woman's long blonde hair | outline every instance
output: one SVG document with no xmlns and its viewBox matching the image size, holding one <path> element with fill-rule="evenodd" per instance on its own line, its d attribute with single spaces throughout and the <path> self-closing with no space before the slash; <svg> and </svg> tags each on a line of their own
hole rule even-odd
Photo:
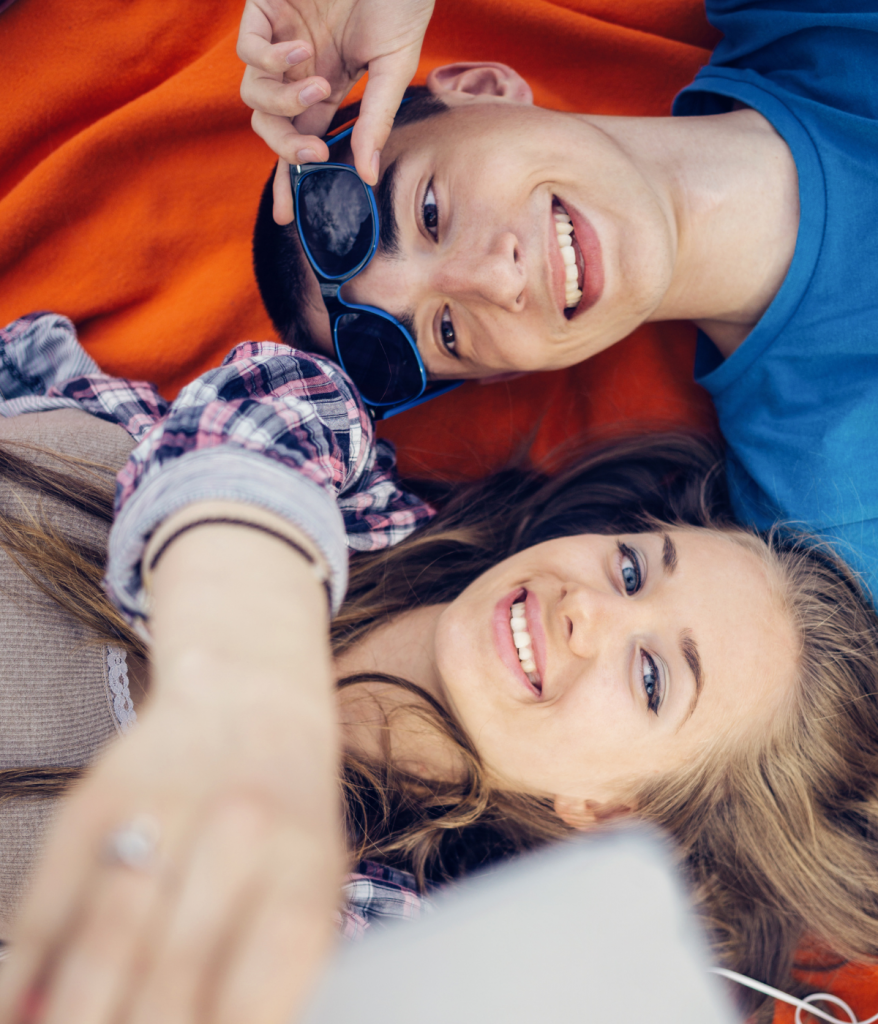
<svg viewBox="0 0 878 1024">
<path fill-rule="evenodd" d="M 781 988 L 802 990 L 790 974 L 803 940 L 845 958 L 878 960 L 878 622 L 853 576 L 830 551 L 808 539 L 778 529 L 760 541 L 733 524 L 718 451 L 702 441 L 680 435 L 652 435 L 595 446 L 552 475 L 516 467 L 474 484 L 429 487 L 440 512 L 431 523 L 393 549 L 352 558 L 349 595 L 332 625 L 332 646 L 339 653 L 403 610 L 452 600 L 481 573 L 509 555 L 545 540 L 582 533 L 625 534 L 665 524 L 721 530 L 759 547 L 780 583 L 781 596 L 800 636 L 798 680 L 791 706 L 753 743 L 718 744 L 695 763 L 640 788 L 635 800 L 640 816 L 663 827 L 673 838 L 719 962 Z M 380 677 L 410 692 L 421 714 L 453 744 L 465 769 L 461 782 L 443 783 L 412 776 L 389 762 L 346 753 L 342 776 L 351 846 L 355 853 L 411 870 L 422 887 L 569 834 L 547 801 L 491 788 L 475 746 L 450 715 L 407 680 Z M 112 608 L 98 586 L 103 554 L 73 548 L 48 528 L 0 516 L 0 543 L 25 571 L 101 640 L 140 649 L 140 643 Z M 57 470 L 38 470 L 8 443 L 0 447 L 0 474 L 10 483 L 68 500 L 86 513 L 110 520 L 110 499 L 94 484 L 83 507 L 82 469 L 63 459 Z M 49 767 L 0 774 L 0 796 L 56 790 L 75 772 Z M 748 1013 L 760 1005 L 761 997 L 748 993 L 741 998 Z M 372 676 L 342 679 L 342 688 L 377 678 Z"/>
</svg>

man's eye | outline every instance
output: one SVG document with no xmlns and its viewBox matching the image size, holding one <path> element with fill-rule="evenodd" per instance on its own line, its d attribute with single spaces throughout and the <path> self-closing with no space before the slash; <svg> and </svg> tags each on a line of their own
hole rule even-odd
<svg viewBox="0 0 878 1024">
<path fill-rule="evenodd" d="M 443 313 L 440 328 L 441 339 L 444 346 L 450 353 L 454 354 L 456 343 L 456 337 L 449 309 L 446 307 Z"/>
<path fill-rule="evenodd" d="M 438 209 L 432 186 L 432 178 L 424 196 L 422 207 L 422 212 L 423 222 L 425 227 L 434 239 L 437 238 L 438 230 Z"/>
<path fill-rule="evenodd" d="M 626 594 L 632 596 L 641 589 L 643 577 L 639 556 L 625 544 L 619 543 L 618 547 L 621 555 L 620 564 L 620 571 Z"/>
</svg>

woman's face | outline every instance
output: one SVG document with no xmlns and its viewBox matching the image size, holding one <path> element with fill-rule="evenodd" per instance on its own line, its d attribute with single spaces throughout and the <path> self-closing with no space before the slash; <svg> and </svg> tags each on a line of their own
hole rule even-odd
<svg viewBox="0 0 878 1024">
<path fill-rule="evenodd" d="M 491 771 L 506 784 L 523 791 L 558 798 L 569 810 L 584 802 L 610 808 L 622 805 L 635 785 L 688 762 L 706 742 L 763 728 L 787 698 L 795 677 L 798 645 L 795 632 L 777 597 L 767 567 L 753 551 L 717 532 L 677 530 L 617 537 L 583 535 L 545 542 L 507 559 L 477 579 L 437 619 L 433 641 L 439 693 L 467 731 Z"/>
</svg>

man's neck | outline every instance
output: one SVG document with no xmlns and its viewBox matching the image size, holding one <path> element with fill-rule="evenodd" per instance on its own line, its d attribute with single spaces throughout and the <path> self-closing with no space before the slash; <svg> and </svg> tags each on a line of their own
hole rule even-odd
<svg viewBox="0 0 878 1024">
<path fill-rule="evenodd" d="M 776 296 L 792 261 L 799 223 L 798 180 L 794 159 L 784 141 L 761 115 L 747 108 L 722 115 L 680 118 L 600 118 L 600 125 L 640 166 L 653 185 L 676 233 L 676 256 L 671 284 L 657 309 L 647 318 L 652 321 L 684 319 L 694 321 L 728 358 L 750 332 Z"/>
</svg>

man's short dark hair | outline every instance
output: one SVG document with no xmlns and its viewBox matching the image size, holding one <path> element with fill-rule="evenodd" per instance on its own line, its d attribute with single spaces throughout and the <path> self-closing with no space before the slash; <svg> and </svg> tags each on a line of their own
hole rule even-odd
<svg viewBox="0 0 878 1024">
<path fill-rule="evenodd" d="M 299 315 L 302 294 L 310 271 L 294 224 L 279 227 L 272 217 L 274 170 L 261 194 L 253 238 L 252 248 L 254 271 L 263 303 L 281 339 L 296 348 L 313 351 L 316 347 L 303 318 Z M 401 107 L 395 118 L 394 128 L 424 120 L 449 110 L 446 105 L 424 87 L 411 87 L 405 91 L 410 101 Z M 358 115 L 360 104 L 356 103 L 340 109 L 334 117 L 329 130 L 344 124 Z"/>
</svg>

